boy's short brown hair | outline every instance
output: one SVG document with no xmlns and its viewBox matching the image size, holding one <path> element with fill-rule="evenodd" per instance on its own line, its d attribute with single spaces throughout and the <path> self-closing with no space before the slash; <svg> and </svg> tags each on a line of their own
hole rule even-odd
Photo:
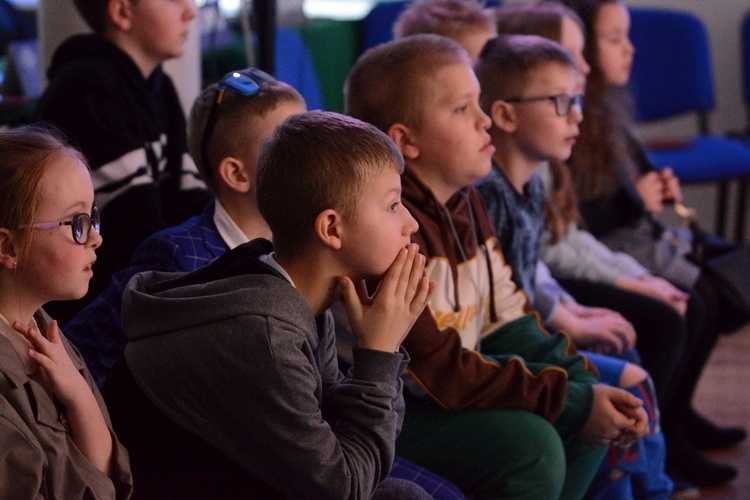
<svg viewBox="0 0 750 500">
<path fill-rule="evenodd" d="M 578 14 L 570 8 L 555 1 L 542 1 L 502 6 L 498 8 L 496 14 L 496 25 L 498 34 L 514 34 L 537 35 L 559 42 L 561 40 L 563 19 L 567 17 L 574 21 L 581 28 L 582 32 L 586 32 L 584 24 Z"/>
<path fill-rule="evenodd" d="M 494 31 L 494 10 L 483 8 L 483 3 L 473 0 L 413 0 L 396 20 L 393 26 L 393 32 L 395 39 L 422 33 L 430 33 L 442 35 L 455 39 L 465 33 L 473 31 Z"/>
<path fill-rule="evenodd" d="M 258 138 L 255 131 L 255 120 L 260 119 L 282 102 L 297 102 L 304 106 L 305 102 L 302 96 L 288 84 L 278 81 L 261 82 L 259 91 L 251 96 L 244 96 L 229 89 L 224 92 L 217 116 L 216 124 L 206 147 L 206 157 L 215 171 L 222 158 L 233 157 L 249 162 L 250 149 Z M 187 134 L 188 148 L 202 178 L 210 190 L 215 194 L 220 181 L 217 175 L 207 175 L 202 153 L 203 136 L 209 112 L 217 95 L 217 84 L 214 83 L 205 88 L 194 101 L 188 119 Z"/>
<path fill-rule="evenodd" d="M 107 13 L 108 5 L 110 0 L 74 0 L 75 7 L 88 26 L 95 32 L 100 33 L 104 33 L 107 25 Z M 136 3 L 139 0 L 129 0 Z"/>
<path fill-rule="evenodd" d="M 419 127 L 424 113 L 430 102 L 432 93 L 429 87 L 433 84 L 434 76 L 440 69 L 453 64 L 464 64 L 471 66 L 469 56 L 461 45 L 447 37 L 431 34 L 420 34 L 385 43 L 368 50 L 358 59 L 346 80 L 344 89 L 346 113 L 386 131 L 396 122 L 412 127 Z"/>
<path fill-rule="evenodd" d="M 557 64 L 577 70 L 575 63 L 567 51 L 559 44 L 551 40 L 535 35 L 500 35 L 486 44 L 475 66 L 475 72 L 481 88 L 480 105 L 485 113 L 489 114 L 493 103 L 499 100 L 521 97 L 524 89 L 530 85 L 533 71 L 543 65 L 550 64 Z"/>
<path fill-rule="evenodd" d="M 303 251 L 313 232 L 315 218 L 325 209 L 335 209 L 346 218 L 354 217 L 360 200 L 366 191 L 373 176 L 387 169 L 392 169 L 401 173 L 404 165 L 401 153 L 389 137 L 371 125 L 351 117 L 332 112 L 314 111 L 293 116 L 286 120 L 262 146 L 257 172 L 256 189 L 258 208 L 272 231 L 276 251 L 290 258 Z"/>
</svg>

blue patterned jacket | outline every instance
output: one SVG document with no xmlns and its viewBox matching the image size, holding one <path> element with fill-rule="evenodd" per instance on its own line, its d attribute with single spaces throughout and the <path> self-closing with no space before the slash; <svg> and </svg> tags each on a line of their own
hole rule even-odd
<svg viewBox="0 0 750 500">
<path fill-rule="evenodd" d="M 65 335 L 80 351 L 97 385 L 101 388 L 110 369 L 124 352 L 126 340 L 122 330 L 120 313 L 121 298 L 127 282 L 137 273 L 149 270 L 172 272 L 188 272 L 199 268 L 226 252 L 229 248 L 219 233 L 213 220 L 215 203 L 211 201 L 199 216 L 193 217 L 181 224 L 155 233 L 145 240 L 137 249 L 129 267 L 114 274 L 106 288 L 85 308 L 72 318 L 65 328 Z"/>
</svg>

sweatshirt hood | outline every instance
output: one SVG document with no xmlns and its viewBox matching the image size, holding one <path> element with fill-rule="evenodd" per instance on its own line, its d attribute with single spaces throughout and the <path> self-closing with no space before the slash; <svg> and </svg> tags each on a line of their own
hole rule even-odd
<svg viewBox="0 0 750 500">
<path fill-rule="evenodd" d="M 123 296 L 122 311 L 123 330 L 129 342 L 137 342 L 172 333 L 197 329 L 208 330 L 220 322 L 228 322 L 233 317 L 256 314 L 274 318 L 279 316 L 278 301 L 282 300 L 291 306 L 284 309 L 284 317 L 279 319 L 309 331 L 316 331 L 315 320 L 305 300 L 283 276 L 257 258 L 272 251 L 270 242 L 258 239 L 242 245 L 226 253 L 207 266 L 189 273 L 146 272 L 137 274 L 129 281 Z M 248 275 L 255 275 L 251 281 Z"/>
<path fill-rule="evenodd" d="M 57 76 L 66 71 L 81 72 L 90 71 L 102 64 L 111 69 L 113 61 L 118 69 L 118 73 L 110 76 L 114 78 L 118 78 L 128 85 L 144 86 L 144 78 L 138 67 L 129 55 L 101 34 L 78 34 L 67 39 L 56 49 L 46 76 L 51 83 Z M 158 89 L 162 83 L 163 71 L 159 65 L 147 79 L 147 84 L 153 92 Z"/>
<path fill-rule="evenodd" d="M 494 237 L 494 232 L 487 214 L 487 210 L 479 194 L 473 186 L 467 186 L 459 190 L 450 197 L 444 205 L 437 200 L 431 190 L 407 167 L 402 176 L 402 195 L 404 204 L 419 223 L 420 229 L 412 238 L 427 254 L 428 259 L 437 256 L 446 258 L 450 265 L 454 284 L 458 279 L 458 264 L 475 256 L 481 246 L 488 255 L 487 239 Z M 455 311 L 460 310 L 460 301 L 458 287 L 454 287 Z M 494 296 L 492 270 L 487 259 L 490 281 L 490 295 Z M 491 318 L 494 322 L 496 317 L 493 298 L 490 302 Z"/>
</svg>

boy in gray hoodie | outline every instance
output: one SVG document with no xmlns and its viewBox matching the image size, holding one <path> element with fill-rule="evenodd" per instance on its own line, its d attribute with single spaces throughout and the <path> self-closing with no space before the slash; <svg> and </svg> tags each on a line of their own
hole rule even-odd
<svg viewBox="0 0 750 500">
<path fill-rule="evenodd" d="M 217 451 L 250 480 L 251 486 L 263 485 L 277 495 L 298 498 L 366 498 L 394 493 L 398 480 L 386 478 L 393 463 L 395 440 L 403 418 L 402 383 L 400 377 L 408 358 L 399 345 L 426 304 L 434 284 L 423 275 L 425 259 L 409 241 L 418 225 L 400 202 L 403 161 L 399 151 L 384 133 L 355 119 L 333 113 L 315 112 L 292 117 L 275 132 L 261 151 L 257 177 L 258 206 L 273 233 L 275 250 L 266 240 L 255 240 L 230 251 L 208 266 L 189 274 L 139 273 L 128 285 L 123 300 L 123 328 L 129 340 L 124 357 L 139 389 L 170 420 Z M 330 305 L 342 297 L 358 343 L 351 372 L 345 377 L 338 369 Z M 381 280 L 373 296 L 368 295 L 364 279 Z M 427 493 L 405 488 L 395 493 L 406 499 Z"/>
</svg>

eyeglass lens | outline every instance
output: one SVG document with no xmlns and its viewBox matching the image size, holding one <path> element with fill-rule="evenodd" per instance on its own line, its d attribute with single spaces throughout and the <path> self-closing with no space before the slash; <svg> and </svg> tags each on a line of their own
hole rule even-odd
<svg viewBox="0 0 750 500">
<path fill-rule="evenodd" d="M 71 226 L 73 233 L 74 240 L 80 244 L 84 244 L 88 242 L 90 233 L 92 226 L 98 233 L 100 230 L 100 217 L 98 209 L 94 207 L 91 215 L 83 213 L 78 214 L 74 216 L 71 222 Z"/>
<path fill-rule="evenodd" d="M 568 116 L 574 107 L 577 113 L 582 113 L 582 96 L 580 95 L 559 94 L 551 97 L 554 101 L 556 109 L 556 113 L 560 116 Z"/>
</svg>

